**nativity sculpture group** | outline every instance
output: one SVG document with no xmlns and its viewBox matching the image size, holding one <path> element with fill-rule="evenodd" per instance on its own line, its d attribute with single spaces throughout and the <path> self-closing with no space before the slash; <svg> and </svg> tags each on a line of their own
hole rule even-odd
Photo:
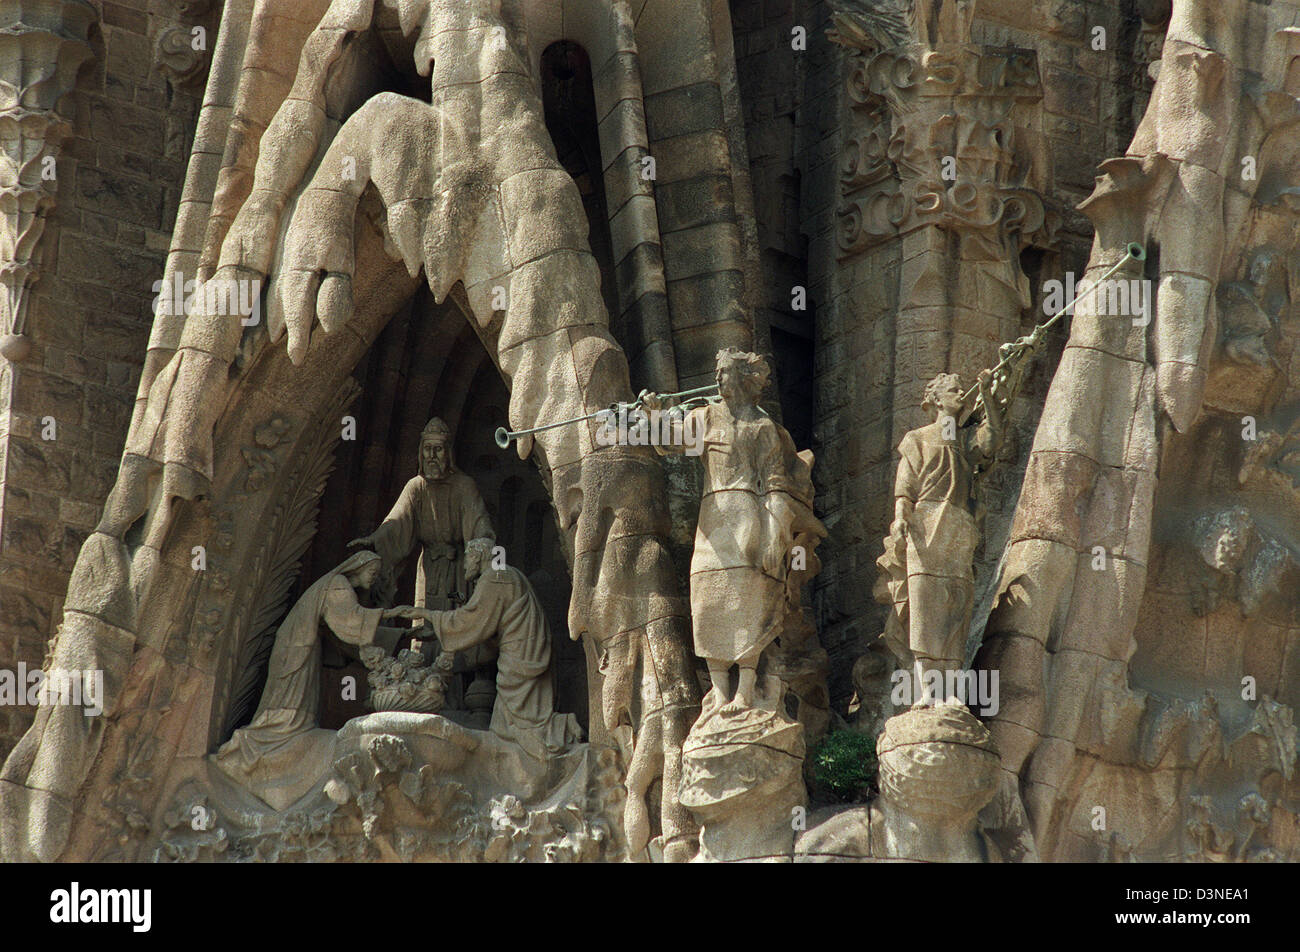
<svg viewBox="0 0 1300 952">
<path fill-rule="evenodd" d="M 348 646 L 379 651 L 364 657 L 371 664 L 390 655 L 406 639 L 441 649 L 432 660 L 438 671 L 450 674 L 456 652 L 474 652 L 473 664 L 496 663 L 496 691 L 488 729 L 540 762 L 581 738 L 574 715 L 555 713 L 550 631 L 543 610 L 527 578 L 517 569 L 493 558 L 494 536 L 483 501 L 473 481 L 452 464 L 450 429 L 436 417 L 421 432 L 419 473 L 408 482 L 389 514 L 372 534 L 349 544 L 364 547 L 306 589 L 277 631 L 260 704 L 250 724 L 240 729 L 213 757 L 224 773 L 269 806 L 281 810 L 298 801 L 326 774 L 334 755 L 335 732 L 318 728 L 323 632 Z M 399 563 L 419 549 L 415 604 L 367 608 L 361 600 L 383 601 Z M 397 619 L 420 622 L 416 629 L 385 627 L 380 622 Z M 477 583 L 467 601 L 456 607 L 466 583 Z"/>
</svg>

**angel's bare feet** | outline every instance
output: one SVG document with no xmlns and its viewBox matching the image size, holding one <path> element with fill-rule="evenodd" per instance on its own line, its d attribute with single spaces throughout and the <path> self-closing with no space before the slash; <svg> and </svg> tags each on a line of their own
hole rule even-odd
<svg viewBox="0 0 1300 952">
<path fill-rule="evenodd" d="M 723 707 L 721 713 L 727 716 L 738 714 L 752 708 L 754 704 L 754 694 L 752 678 L 746 679 L 744 670 L 742 673 L 741 682 L 733 699 Z"/>
<path fill-rule="evenodd" d="M 722 707 L 720 713 L 725 716 L 730 716 L 741 713 L 749 707 L 739 695 Z"/>
<path fill-rule="evenodd" d="M 738 684 L 734 699 L 724 710 L 723 714 L 735 714 L 754 707 L 754 701 L 756 686 L 756 670 L 753 666 L 742 665 L 739 670 Z"/>
<path fill-rule="evenodd" d="M 708 666 L 711 685 L 711 690 L 705 706 L 716 708 L 720 708 L 726 704 L 730 697 L 730 683 L 729 666 L 723 663 L 713 661 L 709 661 Z"/>
</svg>

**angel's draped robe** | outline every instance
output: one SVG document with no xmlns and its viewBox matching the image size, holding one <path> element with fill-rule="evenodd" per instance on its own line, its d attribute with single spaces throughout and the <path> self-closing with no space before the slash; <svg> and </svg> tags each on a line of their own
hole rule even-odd
<svg viewBox="0 0 1300 952">
<path fill-rule="evenodd" d="M 489 728 L 500 737 L 517 742 L 528 754 L 542 761 L 580 738 L 580 727 L 572 714 L 555 713 L 553 671 L 551 665 L 551 638 L 544 612 L 528 581 L 517 568 L 485 569 L 468 603 L 457 610 L 435 612 L 433 626 L 444 651 L 453 652 L 495 642 L 497 647 L 497 691 Z"/>
<path fill-rule="evenodd" d="M 403 630 L 379 627 L 382 609 L 361 607 L 352 586 L 340 567 L 315 582 L 294 605 L 276 633 L 264 690 L 256 713 L 250 724 L 236 732 L 214 757 L 222 770 L 273 808 L 282 811 L 307 793 L 321 778 L 332 762 L 337 733 L 317 726 L 322 668 L 322 646 L 320 627 L 322 623 L 342 641 L 357 646 L 379 643 L 391 651 Z"/>
<path fill-rule="evenodd" d="M 418 546 L 421 550 L 414 605 L 436 610 L 452 608 L 449 594 L 463 591 L 463 551 L 465 543 L 475 538 L 496 538 L 482 499 L 473 479 L 454 469 L 441 480 L 430 481 L 420 474 L 409 480 L 388 515 L 372 535 L 376 552 L 382 557 L 387 568 L 392 569 Z"/>
<path fill-rule="evenodd" d="M 975 514 L 974 469 L 989 465 L 995 452 L 994 435 L 986 421 L 957 429 L 954 439 L 945 439 L 941 420 L 906 433 L 899 445 L 899 461 L 895 483 L 895 497 L 913 501 L 912 527 L 904 544 L 890 538 L 878 563 L 883 573 L 877 597 L 887 597 L 894 605 L 882 638 L 900 660 L 909 665 L 919 655 L 949 668 L 960 668 L 973 611 L 974 593 L 973 557 L 981 536 Z"/>
<path fill-rule="evenodd" d="M 761 410 L 753 419 L 735 419 L 726 404 L 717 399 L 690 411 L 690 424 L 673 421 L 673 437 L 654 446 L 659 455 L 683 453 L 688 443 L 679 432 L 702 433 L 703 489 L 690 568 L 690 594 L 695 652 L 710 662 L 757 664 L 762 652 L 777 636 L 790 608 L 786 594 L 789 554 L 796 537 L 819 539 L 826 531 L 813 514 L 810 456 L 799 456 L 787 431 Z M 789 521 L 776 514 L 783 509 Z"/>
</svg>

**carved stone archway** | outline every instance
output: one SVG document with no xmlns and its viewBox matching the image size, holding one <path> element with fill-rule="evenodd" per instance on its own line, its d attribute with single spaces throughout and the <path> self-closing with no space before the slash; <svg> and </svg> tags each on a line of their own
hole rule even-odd
<svg viewBox="0 0 1300 952">
<path fill-rule="evenodd" d="M 68 708 L 42 707 L 0 776 L 6 858 L 133 859 L 164 806 L 167 766 L 178 758 L 207 754 L 238 633 L 224 607 L 240 602 L 228 569 L 238 564 L 255 586 L 275 570 L 266 540 L 275 532 L 279 484 L 310 484 L 346 396 L 346 375 L 423 273 L 438 301 L 464 282 L 464 307 L 511 388 L 510 422 L 515 429 L 553 422 L 630 397 L 627 360 L 610 335 L 577 190 L 556 159 L 544 126 L 536 78 L 528 68 L 520 4 L 467 0 L 347 3 L 233 0 L 227 5 L 212 69 L 213 103 L 230 102 L 224 125 L 209 112 L 201 123 L 189 180 L 196 199 L 181 217 L 167 277 L 187 271 L 218 287 L 270 280 L 266 321 L 252 324 L 220 310 L 161 318 L 156 325 L 121 468 L 102 520 L 78 558 L 50 664 L 105 672 L 104 718 L 92 722 Z M 644 448 L 596 448 L 590 427 L 545 432 L 520 450 L 539 453 L 574 563 L 570 631 L 588 638 L 604 660 L 600 710 L 623 752 L 634 802 L 662 777 L 661 828 L 669 851 L 682 854 L 693 830 L 675 795 L 681 743 L 698 703 L 686 637 L 688 617 L 667 550 L 668 517 L 661 470 Z M 380 15 L 414 38 L 417 70 L 432 77 L 432 104 L 350 83 L 360 43 Z M 196 546 L 213 556 L 201 574 L 195 571 Z M 493 305 L 501 286 L 509 290 L 506 307 Z"/>
</svg>

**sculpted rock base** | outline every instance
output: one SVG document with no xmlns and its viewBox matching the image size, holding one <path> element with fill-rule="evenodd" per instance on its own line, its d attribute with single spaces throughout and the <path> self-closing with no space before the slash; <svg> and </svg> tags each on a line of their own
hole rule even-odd
<svg viewBox="0 0 1300 952">
<path fill-rule="evenodd" d="M 339 732 L 333 762 L 306 795 L 283 811 L 274 811 L 238 787 L 208 761 L 195 761 L 178 771 L 176 792 L 156 828 L 155 862 L 228 861 L 392 861 L 405 862 L 618 861 L 625 853 L 618 821 L 624 795 L 614 752 L 580 743 L 543 764 L 493 733 L 465 728 L 439 715 L 386 711 L 351 720 Z"/>
<path fill-rule="evenodd" d="M 797 862 L 874 860 L 905 860 L 939 862 L 987 862 L 991 854 L 976 817 L 996 794 L 1000 761 L 987 729 L 963 705 L 941 704 L 935 707 L 914 708 L 889 719 L 877 743 L 881 796 L 869 806 L 841 811 L 801 835 L 794 854 Z"/>
<path fill-rule="evenodd" d="M 802 774 L 805 746 L 802 726 L 786 718 L 777 708 L 785 690 L 778 678 L 766 677 L 754 707 L 731 715 L 709 699 L 684 744 L 681 801 L 701 823 L 699 861 L 727 862 L 760 860 L 787 861 L 794 843 L 793 810 L 807 803 Z"/>
</svg>

